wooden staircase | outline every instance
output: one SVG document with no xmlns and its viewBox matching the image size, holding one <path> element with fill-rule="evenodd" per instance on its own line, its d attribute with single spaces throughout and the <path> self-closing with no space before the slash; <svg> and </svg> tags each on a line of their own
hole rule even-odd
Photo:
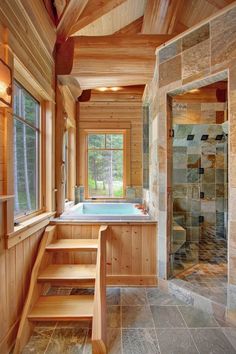
<svg viewBox="0 0 236 354">
<path fill-rule="evenodd" d="M 33 330 L 35 321 L 69 321 L 92 320 L 92 350 L 93 354 L 102 354 L 107 353 L 106 348 L 106 241 L 106 234 L 107 226 L 101 226 L 99 232 L 98 239 L 57 239 L 56 234 L 56 226 L 47 226 L 41 242 L 36 260 L 32 271 L 30 285 L 27 298 L 23 310 L 17 335 L 16 342 L 13 354 L 21 353 L 24 347 L 28 341 Z M 53 264 L 52 260 L 54 252 L 97 252 L 96 264 Z M 59 286 L 67 286 L 72 284 L 78 287 L 95 286 L 95 291 L 94 295 L 89 295 L 47 296 L 43 295 L 45 288 L 50 286 L 51 284 Z"/>
</svg>

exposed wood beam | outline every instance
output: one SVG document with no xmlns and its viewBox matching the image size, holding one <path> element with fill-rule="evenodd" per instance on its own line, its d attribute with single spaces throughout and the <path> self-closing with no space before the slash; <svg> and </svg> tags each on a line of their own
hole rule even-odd
<svg viewBox="0 0 236 354">
<path fill-rule="evenodd" d="M 58 21 L 58 17 L 56 9 L 54 6 L 52 1 L 50 0 L 43 0 L 43 2 L 50 17 L 54 24 L 56 25 L 57 21 Z"/>
<path fill-rule="evenodd" d="M 90 101 L 91 95 L 91 91 L 89 88 L 88 90 L 84 90 L 78 99 L 79 102 L 85 102 Z"/>
<path fill-rule="evenodd" d="M 212 5 L 218 9 L 221 9 L 230 4 L 234 1 L 236 0 L 206 0 L 208 3 Z"/>
<path fill-rule="evenodd" d="M 60 18 L 67 5 L 67 3 L 71 0 L 54 0 L 53 2 L 57 12 L 58 18 Z"/>
<path fill-rule="evenodd" d="M 140 33 L 142 29 L 143 20 L 143 16 L 140 17 L 126 26 L 122 28 L 118 31 L 113 34 L 119 35 L 123 35 L 126 34 L 130 35 L 133 34 Z"/>
<path fill-rule="evenodd" d="M 76 79 L 70 76 L 58 76 L 59 81 L 62 85 L 63 86 L 67 86 L 72 95 L 75 100 L 77 100 L 80 95 L 81 95 L 82 91 L 78 82 Z"/>
<path fill-rule="evenodd" d="M 76 23 L 84 9 L 88 2 L 88 0 L 70 0 L 67 5 L 62 15 L 58 25 L 57 28 L 58 41 L 64 41 L 70 34 L 72 28 L 75 23 Z"/>
<path fill-rule="evenodd" d="M 102 86 L 119 86 L 145 84 L 152 78 L 155 62 L 155 52 L 156 48 L 173 37 L 170 35 L 141 35 L 93 36 L 85 37 L 87 36 L 70 37 L 66 42 L 57 47 L 56 66 L 56 71 L 58 75 L 70 75 L 76 78 L 79 82 L 81 89 L 87 89 Z"/>
<path fill-rule="evenodd" d="M 111 11 L 113 9 L 120 5 L 127 0 L 90 0 L 80 17 L 78 17 L 76 22 L 72 24 L 70 31 L 69 30 L 69 35 L 73 35 L 74 34 L 84 27 L 88 25 L 96 20 L 100 17 Z"/>
<path fill-rule="evenodd" d="M 184 0 L 148 0 L 144 16 L 143 26 L 142 29 L 142 33 L 149 34 L 171 34 L 175 32 L 175 27 L 179 19 L 179 15 L 184 4 Z"/>
</svg>

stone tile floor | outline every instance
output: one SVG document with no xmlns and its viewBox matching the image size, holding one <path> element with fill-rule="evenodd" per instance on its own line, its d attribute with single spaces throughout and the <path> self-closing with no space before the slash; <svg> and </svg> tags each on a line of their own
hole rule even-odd
<svg viewBox="0 0 236 354">
<path fill-rule="evenodd" d="M 226 323 L 219 322 L 213 317 L 182 302 L 175 297 L 165 293 L 157 288 L 107 288 L 107 323 L 108 349 L 110 354 L 153 354 L 157 353 L 166 354 L 231 354 L 236 353 L 236 329 Z M 38 353 L 54 354 L 91 354 L 91 324 L 87 322 L 79 323 L 70 322 L 68 323 L 42 323 L 36 326 L 33 334 L 22 354 Z M 53 289 L 49 293 L 71 293 L 71 288 L 57 290 Z M 73 289 L 72 293 L 81 293 L 81 290 Z"/>
<path fill-rule="evenodd" d="M 188 283 L 184 286 L 199 294 L 207 297 L 213 301 L 226 305 L 227 303 L 227 244 L 226 240 L 222 239 L 218 239 L 208 236 L 201 240 L 199 244 L 199 263 L 188 269 L 176 276 L 177 279 L 181 279 Z"/>
</svg>

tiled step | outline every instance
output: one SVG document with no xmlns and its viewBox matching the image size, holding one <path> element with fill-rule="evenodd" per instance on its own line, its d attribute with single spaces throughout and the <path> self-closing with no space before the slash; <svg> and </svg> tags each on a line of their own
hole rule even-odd
<svg viewBox="0 0 236 354">
<path fill-rule="evenodd" d="M 28 319 L 34 321 L 69 321 L 87 319 L 92 319 L 93 314 L 94 295 L 71 295 L 69 296 L 41 296 L 37 302 L 28 316 Z"/>
<path fill-rule="evenodd" d="M 98 239 L 58 239 L 53 243 L 49 244 L 46 248 L 47 251 L 96 251 L 98 247 Z"/>
<path fill-rule="evenodd" d="M 94 264 L 51 264 L 46 268 L 39 274 L 38 281 L 44 281 L 48 282 L 53 281 L 77 281 L 92 280 L 94 281 L 96 277 L 96 265 Z"/>
</svg>

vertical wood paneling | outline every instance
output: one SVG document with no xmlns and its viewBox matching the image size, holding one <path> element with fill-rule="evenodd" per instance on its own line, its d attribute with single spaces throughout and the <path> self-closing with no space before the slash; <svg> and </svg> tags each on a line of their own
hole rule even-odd
<svg viewBox="0 0 236 354">
<path fill-rule="evenodd" d="M 136 279 L 142 278 L 142 276 L 151 276 L 155 277 L 157 273 L 156 266 L 156 224 L 124 224 L 126 223 L 118 225 L 110 225 L 107 234 L 107 275 L 119 277 L 120 276 L 126 277 L 127 280 L 130 277 L 137 277 Z M 69 225 L 71 224 L 57 224 L 57 234 L 58 238 L 68 238 L 68 234 L 70 238 L 97 238 L 100 225 L 96 224 L 91 224 L 87 225 L 83 224 Z M 71 252 L 70 263 L 77 263 L 84 264 L 95 263 L 96 259 L 96 254 L 92 255 L 86 252 Z M 55 263 L 67 263 L 69 258 L 63 258 L 58 252 L 54 260 Z"/>
<path fill-rule="evenodd" d="M 135 274 L 141 274 L 142 272 L 142 261 L 141 263 L 142 255 L 142 228 L 139 226 L 133 226 L 132 229 L 132 269 Z"/>
<path fill-rule="evenodd" d="M 43 231 L 43 229 L 10 249 L 0 253 L 0 277 L 1 281 L 0 290 L 0 311 L 1 315 L 0 326 L 0 353 L 4 354 L 9 352 L 14 341 L 18 323 L 26 296 L 28 289 L 31 273 L 38 247 Z"/>
</svg>

